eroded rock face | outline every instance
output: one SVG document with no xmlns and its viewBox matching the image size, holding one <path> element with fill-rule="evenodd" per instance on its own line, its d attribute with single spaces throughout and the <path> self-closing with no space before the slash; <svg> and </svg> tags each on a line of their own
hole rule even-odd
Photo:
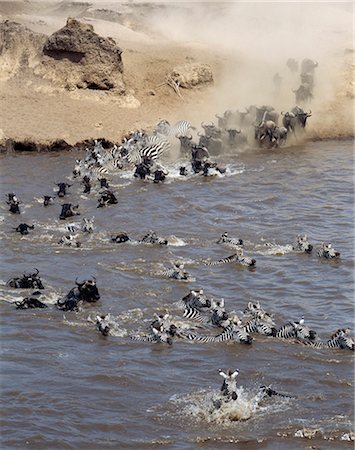
<svg viewBox="0 0 355 450">
<path fill-rule="evenodd" d="M 121 57 L 122 50 L 120 49 L 112 38 L 104 38 L 95 33 L 92 25 L 88 24 L 82 23 L 75 19 L 69 18 L 65 26 L 48 37 L 43 47 L 43 53 L 45 57 L 43 61 L 45 68 L 51 71 L 50 76 L 66 82 L 66 87 L 71 88 L 83 88 L 105 90 L 116 89 L 122 93 L 124 92 L 124 85 L 122 79 L 123 65 Z"/>
<path fill-rule="evenodd" d="M 210 65 L 206 64 L 195 63 L 187 64 L 175 67 L 169 75 L 169 76 L 179 87 L 186 88 L 190 89 L 196 86 L 204 84 L 213 82 L 213 75 L 212 70 Z"/>
</svg>

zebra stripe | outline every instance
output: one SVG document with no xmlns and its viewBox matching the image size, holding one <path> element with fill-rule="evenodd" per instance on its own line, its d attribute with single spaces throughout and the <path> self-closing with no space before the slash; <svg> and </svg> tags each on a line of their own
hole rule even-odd
<svg viewBox="0 0 355 450">
<path fill-rule="evenodd" d="M 332 338 L 326 342 L 326 346 L 330 348 L 337 348 L 353 350 L 355 349 L 355 345 L 353 339 L 344 335 L 340 335 Z"/>
<path fill-rule="evenodd" d="M 293 323 L 289 322 L 284 325 L 277 331 L 276 336 L 276 337 L 281 338 L 288 339 L 292 338 L 296 338 L 296 331 Z"/>
<path fill-rule="evenodd" d="M 209 266 L 213 266 L 223 264 L 229 263 L 235 261 L 236 261 L 237 254 L 234 254 L 230 256 L 219 260 L 217 261 L 205 261 L 204 264 Z"/>
<path fill-rule="evenodd" d="M 276 336 L 277 332 L 277 330 L 269 324 L 268 324 L 255 319 L 250 321 L 242 327 L 248 333 L 258 333 L 267 336 Z"/>
<path fill-rule="evenodd" d="M 199 310 L 195 309 L 196 308 L 186 307 L 183 313 L 183 317 L 188 320 L 194 320 L 201 323 L 206 321 L 206 318 L 201 315 Z"/>
<path fill-rule="evenodd" d="M 204 336 L 193 334 L 194 333 L 179 332 L 178 336 L 184 339 L 186 339 L 192 341 L 202 343 L 212 343 L 216 342 L 214 336 Z"/>
<path fill-rule="evenodd" d="M 146 146 L 141 149 L 137 148 L 130 150 L 127 156 L 128 163 L 140 164 L 143 160 L 143 159 L 156 160 L 160 157 L 170 149 L 170 143 L 166 140 L 159 140 L 158 142 Z"/>
<path fill-rule="evenodd" d="M 252 337 L 249 335 L 247 333 L 244 329 L 237 327 L 233 324 L 231 324 L 224 329 L 224 331 L 215 337 L 215 342 L 224 342 L 228 340 L 235 340 L 240 343 L 249 344 L 253 343 L 252 342 Z"/>
</svg>

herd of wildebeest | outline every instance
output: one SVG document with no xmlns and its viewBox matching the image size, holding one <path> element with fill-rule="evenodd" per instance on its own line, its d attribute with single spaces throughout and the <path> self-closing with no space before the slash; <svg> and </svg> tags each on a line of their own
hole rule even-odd
<svg viewBox="0 0 355 450">
<path fill-rule="evenodd" d="M 56 195 L 45 195 L 42 202 L 45 209 L 57 198 L 62 199 L 70 195 L 69 188 L 79 180 L 85 194 L 90 195 L 94 183 L 99 183 L 97 208 L 104 208 L 118 203 L 117 198 L 110 186 L 109 176 L 119 173 L 122 169 L 132 170 L 133 177 L 158 183 L 165 181 L 169 173 L 160 160 L 169 155 L 171 149 L 178 145 L 184 162 L 179 169 L 179 176 L 184 177 L 197 175 L 210 176 L 226 173 L 226 168 L 210 158 L 220 156 L 225 149 L 237 149 L 247 145 L 251 138 L 259 146 L 274 148 L 283 146 L 291 133 L 296 139 L 304 133 L 311 111 L 307 112 L 298 106 L 280 114 L 271 106 L 248 106 L 243 112 L 228 110 L 221 115 L 216 115 L 217 123 L 201 123 L 202 133 L 184 119 L 172 125 L 166 120 L 161 120 L 150 134 L 143 130 L 137 130 L 130 133 L 117 145 L 103 141 L 96 141 L 94 146 L 87 149 L 85 158 L 76 160 L 72 173 L 73 183 L 59 182 Z M 354 341 L 349 335 L 350 329 L 339 329 L 326 341 L 321 341 L 316 332 L 305 325 L 304 318 L 276 326 L 273 316 L 265 311 L 259 303 L 249 302 L 242 314 L 227 310 L 223 299 L 218 299 L 207 297 L 202 289 L 191 289 L 189 293 L 174 305 L 182 312 L 175 320 L 171 313 L 157 315 L 146 330 L 130 335 L 133 340 L 170 344 L 175 340 L 181 339 L 202 343 L 213 343 L 233 341 L 249 345 L 253 342 L 252 334 L 259 334 L 273 338 L 287 339 L 317 348 L 337 348 L 354 350 Z M 75 281 L 75 286 L 64 296 L 56 301 L 56 308 L 64 311 L 79 311 L 82 305 L 95 303 L 101 299 L 95 278 Z M 32 294 L 15 303 L 18 309 L 43 308 L 48 307 L 40 298 L 44 286 L 37 270 L 11 279 L 7 282 L 7 287 L 36 290 Z M 236 263 L 253 271 L 257 260 L 244 255 L 242 239 L 229 236 L 224 232 L 216 242 L 232 248 L 235 253 L 218 261 L 203 261 L 208 266 L 229 263 Z M 314 82 L 313 77 L 317 63 L 304 59 L 301 70 L 301 85 L 296 94 L 297 104 L 303 104 L 311 99 Z M 67 232 L 59 241 L 58 245 L 73 247 L 82 246 L 78 236 L 94 232 L 94 218 L 83 218 L 83 225 L 69 224 L 65 227 Z M 115 244 L 135 243 L 151 246 L 168 246 L 168 240 L 149 230 L 141 239 L 133 240 L 125 231 L 111 235 L 110 241 Z M 222 393 L 227 401 L 237 399 L 236 378 L 238 371 L 219 371 L 223 378 Z M 95 323 L 98 331 L 106 337 L 111 335 L 117 325 L 115 320 L 109 313 L 96 316 Z M 161 273 L 163 277 L 182 281 L 191 281 L 190 275 L 185 271 L 183 262 L 178 261 Z M 320 258 L 339 260 L 341 254 L 328 243 L 322 243 L 317 254 Z M 80 214 L 78 205 L 62 202 L 59 220 L 64 220 Z M 299 235 L 291 251 L 311 254 L 313 249 L 306 236 Z M 9 193 L 7 203 L 12 214 L 20 214 L 20 202 L 14 193 Z M 22 223 L 15 228 L 22 235 L 27 235 L 35 226 Z M 261 389 L 262 396 L 282 395 L 263 385 Z M 291 71 L 298 71 L 296 60 L 290 60 L 286 63 Z M 205 331 L 219 330 L 217 335 L 200 334 L 205 324 Z"/>
</svg>

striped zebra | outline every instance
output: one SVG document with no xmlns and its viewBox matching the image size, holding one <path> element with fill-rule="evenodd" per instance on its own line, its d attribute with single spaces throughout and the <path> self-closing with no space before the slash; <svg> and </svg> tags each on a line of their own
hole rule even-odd
<svg viewBox="0 0 355 450">
<path fill-rule="evenodd" d="M 206 317 L 203 316 L 199 310 L 192 307 L 186 307 L 183 312 L 183 317 L 188 320 L 192 320 L 202 323 L 206 322 Z"/>
<path fill-rule="evenodd" d="M 161 275 L 172 279 L 188 281 L 190 278 L 189 274 L 185 271 L 183 270 L 184 266 L 184 263 L 180 262 L 174 262 L 174 267 L 166 269 L 162 271 Z"/>
<path fill-rule="evenodd" d="M 274 321 L 271 315 L 268 313 L 261 307 L 260 302 L 255 303 L 249 302 L 248 303 L 247 307 L 243 312 L 244 316 L 249 317 L 251 317 L 255 319 L 258 319 L 271 324 L 274 325 Z"/>
<path fill-rule="evenodd" d="M 354 341 L 351 337 L 347 335 L 347 330 L 338 330 L 337 332 L 332 335 L 330 339 L 326 342 L 326 346 L 330 348 L 337 348 L 353 350 L 355 349 L 355 345 Z"/>
<path fill-rule="evenodd" d="M 340 257 L 340 253 L 333 248 L 331 243 L 322 243 L 320 248 L 318 251 L 318 257 L 322 258 L 331 259 L 335 259 Z"/>
<path fill-rule="evenodd" d="M 186 120 L 181 120 L 175 123 L 175 125 L 171 125 L 167 120 L 161 119 L 156 126 L 154 130 L 154 134 L 161 134 L 170 137 L 187 136 L 194 127 L 192 127 L 190 122 Z"/>
<path fill-rule="evenodd" d="M 189 294 L 183 297 L 180 303 L 181 307 L 190 307 L 198 310 L 201 311 L 205 310 L 211 307 L 211 300 L 208 299 L 204 294 L 202 289 L 198 290 L 190 290 Z"/>
<path fill-rule="evenodd" d="M 177 336 L 183 339 L 200 343 L 212 343 L 216 342 L 214 336 L 208 336 L 198 335 L 196 334 L 183 331 L 180 331 Z"/>
<path fill-rule="evenodd" d="M 170 142 L 167 140 L 156 136 L 156 142 L 152 142 L 141 148 L 134 147 L 128 152 L 127 157 L 128 162 L 136 165 L 141 163 L 145 160 L 155 161 L 170 150 Z"/>
<path fill-rule="evenodd" d="M 243 257 L 242 249 L 240 249 L 240 251 L 228 257 L 215 261 L 209 262 L 211 261 L 204 262 L 205 265 L 212 266 L 229 263 L 232 262 L 236 262 L 244 266 L 249 267 L 255 267 L 256 263 L 256 259 L 244 256 Z"/>
<path fill-rule="evenodd" d="M 107 168 L 100 166 L 96 166 L 86 169 L 86 175 L 90 177 L 91 178 L 100 178 L 104 175 L 108 175 L 109 174 L 109 170 Z"/>
<path fill-rule="evenodd" d="M 74 223 L 68 224 L 64 227 L 68 233 L 77 233 L 81 231 L 81 232 L 88 233 L 92 233 L 94 229 L 94 225 L 95 217 L 90 218 L 92 219 L 83 218 L 83 223 L 80 227 L 79 225 Z"/>
<path fill-rule="evenodd" d="M 237 400 L 238 396 L 236 390 L 237 392 L 237 388 L 236 377 L 238 376 L 239 372 L 238 370 L 233 371 L 229 368 L 226 373 L 219 369 L 219 374 L 224 378 L 221 388 L 222 395 L 227 397 L 228 399 Z"/>
<path fill-rule="evenodd" d="M 296 330 L 293 322 L 289 322 L 280 327 L 276 334 L 276 337 L 286 339 L 296 338 L 297 336 L 296 334 Z"/>
<path fill-rule="evenodd" d="M 301 339 L 310 340 L 312 341 L 316 339 L 317 335 L 315 331 L 304 325 L 304 318 L 303 318 L 298 322 L 294 322 L 293 324 L 295 329 L 296 337 Z"/>
<path fill-rule="evenodd" d="M 226 327 L 223 332 L 218 335 L 214 338 L 214 342 L 224 342 L 230 340 L 234 340 L 240 343 L 249 345 L 253 343 L 252 342 L 253 338 L 241 327 L 235 324 L 236 323 L 232 323 Z"/>
<path fill-rule="evenodd" d="M 235 247 L 239 247 L 243 246 L 243 240 L 241 239 L 232 238 L 228 237 L 228 233 L 226 232 L 224 232 L 217 241 L 216 243 L 219 244 L 227 244 Z"/>
<path fill-rule="evenodd" d="M 169 345 L 172 345 L 173 341 L 171 335 L 167 332 L 165 331 L 161 332 L 154 328 L 152 328 L 152 334 L 142 335 L 132 335 L 129 337 L 133 340 L 137 341 L 163 343 L 165 343 Z"/>
<path fill-rule="evenodd" d="M 147 244 L 160 245 L 166 245 L 168 244 L 168 240 L 157 235 L 155 231 L 150 230 L 147 234 L 143 236 L 143 237 L 139 242 Z"/>
<path fill-rule="evenodd" d="M 296 243 L 293 246 L 293 250 L 298 251 L 309 253 L 311 253 L 313 249 L 313 247 L 308 241 L 307 235 L 297 235 L 296 239 Z"/>
<path fill-rule="evenodd" d="M 243 324 L 243 329 L 248 333 L 256 333 L 267 336 L 276 336 L 277 332 L 276 328 L 272 326 L 268 323 L 261 321 L 257 319 L 255 319 L 248 322 L 244 325 Z"/>
<path fill-rule="evenodd" d="M 64 235 L 66 236 L 62 236 L 58 242 L 59 246 L 60 245 L 71 247 L 81 247 L 81 242 L 76 240 L 78 236 L 74 235 Z"/>
</svg>

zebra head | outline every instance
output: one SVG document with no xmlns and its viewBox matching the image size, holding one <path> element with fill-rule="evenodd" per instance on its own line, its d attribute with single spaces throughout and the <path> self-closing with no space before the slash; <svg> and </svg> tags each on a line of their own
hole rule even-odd
<svg viewBox="0 0 355 450">
<path fill-rule="evenodd" d="M 83 218 L 83 221 L 84 223 L 82 227 L 82 231 L 86 233 L 92 233 L 94 229 L 94 225 L 95 217 L 93 217 L 89 219 L 85 218 Z"/>
<path fill-rule="evenodd" d="M 313 247 L 308 241 L 307 235 L 297 235 L 296 248 L 297 249 L 301 251 L 303 251 L 307 253 L 311 253 L 313 249 Z"/>
</svg>

